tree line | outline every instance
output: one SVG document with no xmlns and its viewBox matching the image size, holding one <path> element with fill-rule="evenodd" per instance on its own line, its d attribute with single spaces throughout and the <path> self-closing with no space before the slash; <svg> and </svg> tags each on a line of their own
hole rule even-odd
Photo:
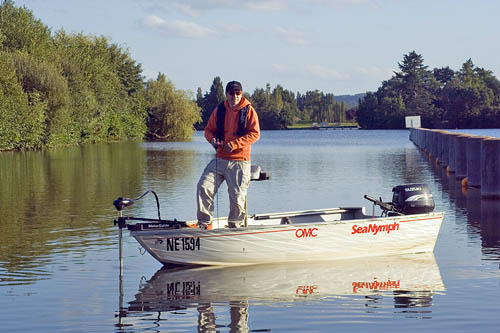
<svg viewBox="0 0 500 333">
<path fill-rule="evenodd" d="M 144 82 L 141 66 L 132 59 L 128 51 L 111 42 L 107 38 L 81 34 L 69 34 L 62 29 L 53 33 L 25 7 L 15 7 L 13 0 L 3 0 L 0 6 L 0 150 L 31 149 L 61 145 L 118 140 L 140 140 L 144 138 L 179 138 L 192 136 L 193 124 L 200 120 L 199 108 L 189 93 L 177 89 L 161 72 L 157 79 Z"/>
<path fill-rule="evenodd" d="M 308 91 L 303 95 L 299 92 L 295 93 L 278 85 L 272 89 L 268 83 L 265 89 L 261 88 L 255 89 L 252 94 L 244 91 L 244 96 L 249 99 L 254 107 L 258 112 L 261 130 L 269 130 L 284 129 L 300 121 L 305 122 L 318 122 L 341 123 L 352 121 L 354 116 L 348 112 L 347 105 L 343 102 L 336 102 L 334 95 L 329 93 L 324 93 L 318 90 Z M 207 123 L 211 113 L 225 97 L 223 82 L 220 77 L 215 77 L 209 91 L 202 93 L 202 89 L 198 87 L 196 101 L 201 110 L 202 121 L 196 125 L 196 129 L 203 129 Z"/>
<path fill-rule="evenodd" d="M 356 114 L 358 123 L 362 128 L 377 129 L 396 129 L 405 127 L 405 116 L 421 116 L 422 127 L 431 128 L 500 128 L 500 82 L 491 71 L 476 67 L 470 59 L 464 62 L 460 70 L 455 71 L 448 67 L 429 69 L 424 65 L 423 56 L 413 51 L 403 56 L 402 62 L 398 63 L 399 69 L 389 80 L 383 82 L 376 92 L 369 92 L 361 99 Z"/>
<path fill-rule="evenodd" d="M 225 98 L 223 82 L 219 77 L 215 78 L 209 92 L 203 93 L 199 87 L 196 95 L 176 88 L 165 74 L 159 73 L 156 79 L 144 81 L 141 67 L 126 50 L 102 36 L 86 35 L 82 33 L 68 33 L 63 29 L 53 32 L 26 7 L 16 7 L 13 0 L 1 0 L 0 7 L 0 150 L 37 149 L 54 146 L 127 140 L 157 139 L 166 140 L 191 137 L 194 129 L 203 129 L 212 111 Z M 278 85 L 273 90 L 268 83 L 264 89 L 258 88 L 251 94 L 246 95 L 258 112 L 262 129 L 284 129 L 298 121 L 313 122 L 344 122 L 353 120 L 353 113 L 348 111 L 345 102 L 338 103 L 333 95 L 315 90 L 304 93 L 295 93 Z"/>
</svg>

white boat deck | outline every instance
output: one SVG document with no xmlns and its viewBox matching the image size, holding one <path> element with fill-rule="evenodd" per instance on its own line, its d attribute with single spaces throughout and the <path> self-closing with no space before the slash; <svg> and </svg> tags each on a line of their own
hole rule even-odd
<svg viewBox="0 0 500 333">
<path fill-rule="evenodd" d="M 369 216 L 365 215 L 365 207 L 349 207 L 347 208 L 334 208 L 307 210 L 264 214 L 257 214 L 249 215 L 247 219 L 247 226 L 248 228 L 260 226 L 271 226 L 291 224 L 302 224 L 341 221 L 363 219 L 372 218 Z M 213 221 L 213 230 L 223 228 L 227 228 L 227 217 L 221 217 Z M 198 223 L 195 221 L 188 221 L 187 224 L 193 227 Z"/>
</svg>

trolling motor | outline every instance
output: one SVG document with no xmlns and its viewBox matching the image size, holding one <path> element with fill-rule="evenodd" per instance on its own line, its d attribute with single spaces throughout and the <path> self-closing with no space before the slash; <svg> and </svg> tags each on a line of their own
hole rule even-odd
<svg viewBox="0 0 500 333">
<path fill-rule="evenodd" d="M 161 220 L 160 213 L 160 206 L 158 197 L 155 191 L 151 190 L 145 191 L 142 195 L 135 199 L 126 198 L 120 197 L 116 199 L 113 203 L 113 204 L 117 210 L 121 213 L 122 210 L 126 207 L 128 207 L 132 205 L 137 201 L 144 197 L 145 195 L 149 193 L 153 193 L 155 197 L 157 206 L 158 220 Z"/>
<path fill-rule="evenodd" d="M 152 190 L 148 190 L 142 194 L 142 195 L 135 199 L 120 197 L 114 200 L 113 204 L 119 213 L 118 219 L 114 220 L 114 224 L 118 225 L 119 229 L 126 228 L 130 230 L 143 230 L 149 228 L 155 228 L 159 227 L 180 229 L 179 228 L 187 227 L 186 221 L 180 221 L 176 219 L 170 220 L 165 220 L 161 219 L 160 210 L 160 206 L 158 197 L 156 193 Z M 158 219 L 128 216 L 123 216 L 122 212 L 124 208 L 128 207 L 132 205 L 137 201 L 144 197 L 147 193 L 151 193 L 155 196 L 156 202 Z M 127 221 L 136 221 L 136 224 L 127 224 Z"/>
<path fill-rule="evenodd" d="M 435 207 L 433 196 L 426 184 L 416 183 L 418 184 L 405 184 L 396 186 L 392 189 L 393 197 L 391 202 L 383 202 L 381 198 L 378 200 L 365 194 L 364 198 L 374 203 L 374 206 L 379 206 L 382 211 L 381 216 L 396 216 L 400 215 L 423 214 L 428 213 L 433 211 Z"/>
<path fill-rule="evenodd" d="M 119 250 L 120 272 L 120 279 L 123 274 L 123 268 L 122 229 L 125 228 L 132 230 L 135 228 L 141 228 L 139 229 L 147 228 L 151 225 L 162 225 L 162 226 L 178 228 L 185 226 L 185 222 L 177 221 L 178 220 L 171 221 L 161 220 L 159 199 L 155 191 L 149 190 L 142 194 L 142 195 L 135 199 L 120 197 L 114 200 L 113 204 L 119 213 L 119 216 L 117 220 L 114 220 L 114 225 L 118 225 L 119 233 Z M 124 208 L 131 206 L 137 201 L 143 198 L 147 193 L 151 193 L 155 196 L 157 207 L 157 211 L 158 219 L 142 218 L 123 216 L 122 212 Z M 128 220 L 142 221 L 139 225 L 127 225 Z"/>
<path fill-rule="evenodd" d="M 159 202 L 157 194 L 153 190 L 148 190 L 140 196 L 138 198 L 134 199 L 120 197 L 114 200 L 113 204 L 118 211 L 119 215 L 118 220 L 114 220 L 114 225 L 118 225 L 119 234 L 119 255 L 120 277 L 120 285 L 122 285 L 123 269 L 123 240 L 122 229 L 128 226 L 126 222 L 129 218 L 123 216 L 122 211 L 125 208 L 133 205 L 135 201 L 139 200 L 143 197 L 149 192 L 153 193 L 156 199 L 157 206 L 158 212 L 158 220 L 160 220 L 160 213 Z"/>
</svg>

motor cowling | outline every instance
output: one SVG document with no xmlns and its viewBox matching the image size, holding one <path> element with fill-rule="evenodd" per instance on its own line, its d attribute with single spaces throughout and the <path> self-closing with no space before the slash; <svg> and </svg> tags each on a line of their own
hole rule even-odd
<svg viewBox="0 0 500 333">
<path fill-rule="evenodd" d="M 426 184 L 404 184 L 396 186 L 392 189 L 393 193 L 392 204 L 395 211 L 402 213 L 406 215 L 413 214 L 422 214 L 432 212 L 435 207 L 433 196 Z"/>
</svg>

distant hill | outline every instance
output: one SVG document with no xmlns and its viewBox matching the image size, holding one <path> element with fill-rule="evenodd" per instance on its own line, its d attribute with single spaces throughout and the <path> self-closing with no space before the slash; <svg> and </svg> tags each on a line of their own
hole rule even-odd
<svg viewBox="0 0 500 333">
<path fill-rule="evenodd" d="M 351 108 L 357 106 L 359 101 L 359 99 L 363 98 L 366 94 L 367 93 L 357 93 L 359 94 L 351 95 L 344 95 L 334 96 L 336 102 L 340 103 L 343 102 L 346 104 L 347 108 Z"/>
</svg>

